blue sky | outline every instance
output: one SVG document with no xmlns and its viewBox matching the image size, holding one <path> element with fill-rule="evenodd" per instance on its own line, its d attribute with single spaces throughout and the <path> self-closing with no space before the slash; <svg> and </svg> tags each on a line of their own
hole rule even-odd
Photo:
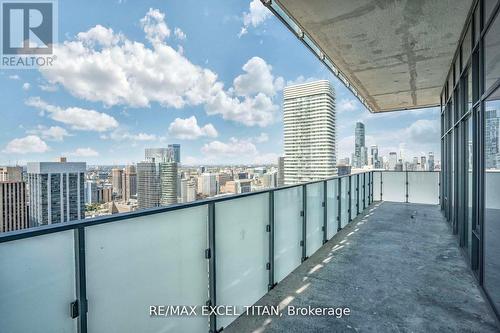
<svg viewBox="0 0 500 333">
<path fill-rule="evenodd" d="M 274 17 L 257 1 L 194 0 L 178 1 L 66 1 L 59 1 L 59 44 L 55 47 L 56 61 L 52 68 L 40 70 L 2 70 L 0 74 L 2 120 L 0 124 L 0 164 L 25 163 L 29 161 L 53 160 L 58 156 L 67 156 L 69 160 L 85 161 L 89 164 L 126 164 L 142 160 L 145 147 L 159 147 L 171 143 L 181 143 L 182 162 L 188 164 L 251 163 L 275 162 L 283 150 L 282 89 L 287 84 L 325 78 L 331 81 L 336 91 L 339 158 L 350 156 L 353 149 L 355 121 L 363 121 L 366 127 L 367 145 L 378 144 L 381 154 L 403 150 L 407 159 L 433 151 L 439 157 L 439 111 L 435 109 L 373 115 L 363 108 L 346 88 Z"/>
</svg>

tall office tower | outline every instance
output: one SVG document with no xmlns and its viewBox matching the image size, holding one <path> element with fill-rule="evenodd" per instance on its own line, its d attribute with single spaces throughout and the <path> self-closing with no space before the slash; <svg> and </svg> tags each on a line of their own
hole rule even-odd
<svg viewBox="0 0 500 333">
<path fill-rule="evenodd" d="M 88 180 L 85 183 L 85 203 L 88 204 L 93 204 L 99 202 L 98 193 L 98 189 L 96 181 Z"/>
<path fill-rule="evenodd" d="M 22 167 L 0 167 L 0 233 L 3 232 L 12 231 L 27 228 L 28 226 L 28 209 L 26 201 L 27 196 L 26 189 L 26 183 L 22 179 Z"/>
<path fill-rule="evenodd" d="M 28 181 L 29 191 L 29 223 L 30 227 L 77 220 L 85 218 L 85 202 L 84 187 L 86 167 L 86 162 L 35 162 L 27 164 Z"/>
<path fill-rule="evenodd" d="M 427 170 L 426 169 L 427 163 L 426 158 L 425 156 L 421 156 L 420 169 L 423 171 Z"/>
<path fill-rule="evenodd" d="M 205 173 L 201 175 L 201 193 L 204 195 L 209 196 L 213 196 L 217 194 L 217 189 L 216 174 L 209 173 Z"/>
<path fill-rule="evenodd" d="M 15 166 L 13 167 L 5 166 L 7 167 L 0 167 L 0 181 L 22 181 L 22 167 Z"/>
<path fill-rule="evenodd" d="M 116 194 L 121 195 L 122 193 L 122 179 L 123 171 L 122 169 L 114 168 L 112 170 L 112 179 L 113 193 Z"/>
<path fill-rule="evenodd" d="M 177 162 L 163 162 L 159 164 L 160 168 L 160 205 L 164 206 L 177 203 L 177 184 L 178 176 L 177 178 L 178 171 Z"/>
<path fill-rule="evenodd" d="M 145 161 L 150 162 L 154 162 L 159 163 L 164 161 L 168 161 L 171 155 L 171 150 L 168 148 L 146 148 L 145 151 Z"/>
<path fill-rule="evenodd" d="M 142 209 L 156 207 L 160 206 L 160 174 L 159 163 L 151 162 L 139 162 L 136 167 L 137 173 L 137 191 L 138 209 Z"/>
<path fill-rule="evenodd" d="M 485 169 L 496 169 L 500 168 L 500 112 L 497 112 L 497 110 L 486 110 L 485 115 L 484 139 L 485 141 L 484 145 L 485 149 L 484 153 L 485 157 Z"/>
<path fill-rule="evenodd" d="M 391 152 L 389 153 L 388 168 L 390 170 L 395 170 L 397 162 L 398 162 L 397 155 L 397 153 L 395 152 Z"/>
<path fill-rule="evenodd" d="M 370 163 L 373 168 L 377 169 L 381 167 L 380 164 L 381 164 L 379 159 L 378 146 L 376 145 L 372 145 L 370 148 Z"/>
<path fill-rule="evenodd" d="M 169 144 L 168 147 L 169 161 L 170 159 L 179 164 L 180 164 L 181 159 L 180 144 Z"/>
<path fill-rule="evenodd" d="M 355 149 L 353 157 L 353 167 L 358 168 L 363 167 L 366 163 L 365 137 L 365 127 L 363 123 L 357 121 L 355 129 Z"/>
<path fill-rule="evenodd" d="M 275 172 L 269 172 L 271 173 L 266 173 L 261 177 L 262 181 L 262 186 L 265 188 L 272 188 L 276 187 L 277 181 L 277 173 Z"/>
<path fill-rule="evenodd" d="M 184 203 L 188 202 L 187 199 L 187 195 L 188 181 L 190 180 L 186 179 L 181 179 L 180 182 L 180 188 L 179 203 Z"/>
<path fill-rule="evenodd" d="M 284 184 L 292 184 L 327 178 L 335 175 L 337 171 L 336 166 L 336 127 L 335 94 L 334 89 L 327 80 L 313 82 L 285 87 L 284 92 L 284 151 L 285 155 L 284 166 Z"/>
<path fill-rule="evenodd" d="M 435 165 L 434 158 L 434 154 L 433 152 L 429 152 L 428 157 L 428 171 L 434 171 Z M 470 149 L 469 152 L 472 152 L 472 149 Z M 471 160 L 472 160 L 472 158 L 468 159 Z"/>
<path fill-rule="evenodd" d="M 277 186 L 279 187 L 284 186 L 284 170 L 285 162 L 284 164 L 285 158 L 281 156 L 278 159 L 278 167 L 277 182 Z"/>
<path fill-rule="evenodd" d="M 196 192 L 197 184 L 195 180 L 194 179 L 190 179 L 187 184 L 186 202 L 191 202 L 196 200 Z"/>
<path fill-rule="evenodd" d="M 124 171 L 122 175 L 122 199 L 125 201 L 129 201 L 131 197 L 136 195 L 137 193 L 137 176 L 136 169 L 134 165 L 128 165 L 130 166 L 126 166 Z"/>
</svg>

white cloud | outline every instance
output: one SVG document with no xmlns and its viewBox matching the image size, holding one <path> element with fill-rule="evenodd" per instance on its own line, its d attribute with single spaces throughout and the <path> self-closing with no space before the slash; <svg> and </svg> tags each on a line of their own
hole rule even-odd
<svg viewBox="0 0 500 333">
<path fill-rule="evenodd" d="M 16 74 L 12 75 L 9 75 L 8 78 L 12 80 L 20 80 L 20 76 Z"/>
<path fill-rule="evenodd" d="M 260 0 L 251 0 L 249 7 L 249 11 L 243 13 L 243 26 L 239 32 L 238 37 L 242 36 L 248 32 L 248 28 L 251 26 L 255 28 L 263 23 L 267 19 L 272 16 L 272 13 L 262 4 Z"/>
<path fill-rule="evenodd" d="M 233 83 L 236 94 L 240 96 L 249 96 L 262 93 L 268 96 L 274 96 L 278 90 L 283 89 L 284 82 L 283 78 L 279 77 L 275 80 L 273 74 L 271 73 L 272 67 L 265 62 L 261 57 L 253 57 L 247 61 L 242 68 L 245 73 L 238 76 L 234 79 Z"/>
<path fill-rule="evenodd" d="M 44 85 L 39 85 L 39 87 L 42 91 L 49 92 L 54 92 L 58 90 L 58 89 L 57 85 L 43 84 Z"/>
<path fill-rule="evenodd" d="M 357 105 L 357 101 L 353 99 L 341 99 L 338 104 L 337 108 L 337 112 L 339 113 L 349 111 L 353 111 L 358 109 Z"/>
<path fill-rule="evenodd" d="M 8 153 L 20 154 L 33 153 L 41 153 L 45 152 L 49 150 L 49 146 L 39 137 L 35 135 L 29 135 L 22 138 L 18 138 L 14 139 L 7 144 L 3 152 Z"/>
<path fill-rule="evenodd" d="M 29 90 L 31 86 L 30 83 L 25 82 L 22 87 L 23 89 L 23 90 L 27 91 Z"/>
<path fill-rule="evenodd" d="M 103 132 L 117 127 L 118 123 L 115 118 L 107 114 L 98 112 L 93 110 L 84 109 L 77 107 L 71 107 L 64 109 L 58 106 L 50 105 L 38 97 L 31 97 L 26 102 L 27 105 L 37 108 L 43 112 L 47 112 L 53 120 L 69 125 L 76 130 L 81 130 Z"/>
<path fill-rule="evenodd" d="M 185 140 L 193 140 L 204 136 L 214 138 L 218 136 L 218 133 L 214 126 L 210 123 L 200 127 L 195 116 L 190 117 L 185 119 L 177 118 L 170 124 L 169 129 L 169 133 L 175 138 Z"/>
<path fill-rule="evenodd" d="M 301 84 L 316 81 L 321 79 L 314 77 L 307 77 L 307 78 L 302 75 L 300 75 L 295 79 L 286 81 L 286 86 Z"/>
<path fill-rule="evenodd" d="M 161 42 L 166 38 L 170 36 L 171 31 L 170 30 L 165 22 L 165 14 L 161 12 L 157 9 L 150 8 L 145 17 L 140 20 L 141 26 L 142 26 L 148 40 L 153 44 Z"/>
<path fill-rule="evenodd" d="M 99 156 L 99 153 L 93 149 L 88 147 L 86 148 L 78 148 L 73 152 L 65 154 L 69 156 L 80 157 L 95 157 Z"/>
<path fill-rule="evenodd" d="M 265 142 L 269 141 L 269 135 L 266 133 L 262 133 L 257 137 L 256 136 L 255 141 L 258 143 L 265 143 Z"/>
<path fill-rule="evenodd" d="M 274 153 L 268 153 L 264 154 L 260 154 L 254 157 L 253 162 L 253 164 L 275 164 L 278 162 L 278 158 L 283 155 L 281 155 Z"/>
<path fill-rule="evenodd" d="M 193 64 L 182 53 L 182 49 L 177 50 L 167 44 L 164 40 L 170 33 L 164 19 L 164 13 L 151 9 L 141 21 L 147 38 L 153 41 L 151 49 L 140 42 L 132 41 L 108 28 L 97 26 L 84 33 L 78 34 L 75 40 L 65 42 L 54 47 L 58 60 L 53 66 L 39 69 L 51 85 L 60 84 L 76 97 L 95 102 L 102 102 L 105 106 L 124 105 L 137 108 L 149 107 L 151 103 L 158 103 L 165 107 L 181 108 L 185 106 L 203 105 L 208 115 L 220 115 L 225 119 L 242 123 L 247 126 L 266 126 L 272 123 L 279 108 L 272 99 L 278 89 L 282 89 L 283 79 L 279 77 L 275 79 L 271 72 L 271 68 L 263 59 L 256 57 L 249 60 L 243 67 L 244 73 L 234 80 L 236 86 L 225 90 L 222 82 L 218 81 L 217 75 L 210 70 Z"/>
<path fill-rule="evenodd" d="M 204 145 L 200 151 L 209 157 L 224 157 L 228 156 L 230 157 L 243 155 L 248 154 L 253 155 L 258 153 L 256 146 L 252 142 L 248 140 L 243 140 L 232 137 L 227 144 L 220 141 L 213 141 Z"/>
<path fill-rule="evenodd" d="M 254 97 L 246 97 L 242 100 L 236 97 L 232 97 L 221 90 L 206 108 L 208 114 L 213 115 L 217 114 L 221 115 L 223 119 L 230 120 L 241 123 L 247 126 L 256 126 L 265 127 L 271 124 L 275 121 L 275 117 L 278 112 L 279 107 L 273 103 L 273 100 L 261 92 Z"/>
<path fill-rule="evenodd" d="M 160 141 L 163 139 L 154 134 L 141 133 L 133 134 L 123 129 L 117 129 L 113 131 L 108 135 L 104 134 L 99 137 L 102 139 L 110 139 L 116 141 L 136 141 L 134 142 Z"/>
<path fill-rule="evenodd" d="M 38 125 L 35 129 L 29 130 L 27 132 L 28 134 L 32 134 L 37 135 L 44 139 L 52 141 L 63 141 L 64 137 L 69 136 L 71 136 L 70 135 L 67 130 L 63 128 L 58 126 L 54 126 L 48 127 L 42 125 Z"/>
<path fill-rule="evenodd" d="M 174 30 L 174 34 L 177 39 L 180 40 L 185 40 L 187 36 L 186 35 L 180 28 L 176 27 Z"/>
</svg>

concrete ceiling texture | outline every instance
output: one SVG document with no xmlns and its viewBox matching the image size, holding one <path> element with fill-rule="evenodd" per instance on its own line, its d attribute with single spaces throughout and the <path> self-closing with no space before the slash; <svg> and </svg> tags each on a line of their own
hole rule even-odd
<svg viewBox="0 0 500 333">
<path fill-rule="evenodd" d="M 346 77 L 374 112 L 392 111 L 437 106 L 440 102 L 440 93 L 445 82 L 473 0 L 283 0 L 273 0 L 314 42 Z"/>
</svg>

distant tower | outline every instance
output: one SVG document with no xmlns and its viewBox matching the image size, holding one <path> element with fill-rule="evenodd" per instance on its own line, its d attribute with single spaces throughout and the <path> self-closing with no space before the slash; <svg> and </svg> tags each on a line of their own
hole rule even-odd
<svg viewBox="0 0 500 333">
<path fill-rule="evenodd" d="M 177 203 L 177 192 L 178 170 L 177 163 L 172 161 L 168 161 L 160 163 L 160 205 L 164 206 Z"/>
<path fill-rule="evenodd" d="M 30 226 L 37 226 L 83 219 L 85 218 L 85 203 L 84 186 L 86 167 L 86 162 L 38 162 L 27 164 L 28 181 L 29 189 L 29 214 Z"/>
<path fill-rule="evenodd" d="M 285 158 L 283 157 L 279 157 L 278 160 L 278 169 L 277 182 L 277 186 L 279 187 L 284 186 L 284 178 Z"/>
<path fill-rule="evenodd" d="M 112 171 L 112 181 L 113 193 L 119 195 L 123 194 L 122 193 L 122 180 L 123 170 L 118 168 L 113 168 Z"/>
<path fill-rule="evenodd" d="M 26 184 L 22 179 L 22 167 L 0 167 L 0 233 L 10 231 L 28 228 L 28 216 Z"/>
<path fill-rule="evenodd" d="M 160 176 L 159 163 L 151 162 L 141 162 L 137 164 L 137 191 L 138 209 L 142 209 L 156 207 L 160 206 Z"/>
<path fill-rule="evenodd" d="M 357 168 L 361 168 L 367 164 L 367 150 L 365 146 L 365 127 L 363 123 L 357 121 L 355 129 L 355 149 L 353 159 L 353 167 Z"/>
<path fill-rule="evenodd" d="M 336 175 L 336 127 L 335 94 L 334 89 L 327 80 L 313 82 L 285 87 L 284 94 L 284 183 L 288 185 L 327 178 Z"/>
<path fill-rule="evenodd" d="M 129 201 L 131 197 L 136 195 L 137 193 L 137 177 L 136 168 L 134 165 L 130 165 L 125 167 L 125 169 L 122 176 L 122 199 L 125 201 Z"/>
</svg>

